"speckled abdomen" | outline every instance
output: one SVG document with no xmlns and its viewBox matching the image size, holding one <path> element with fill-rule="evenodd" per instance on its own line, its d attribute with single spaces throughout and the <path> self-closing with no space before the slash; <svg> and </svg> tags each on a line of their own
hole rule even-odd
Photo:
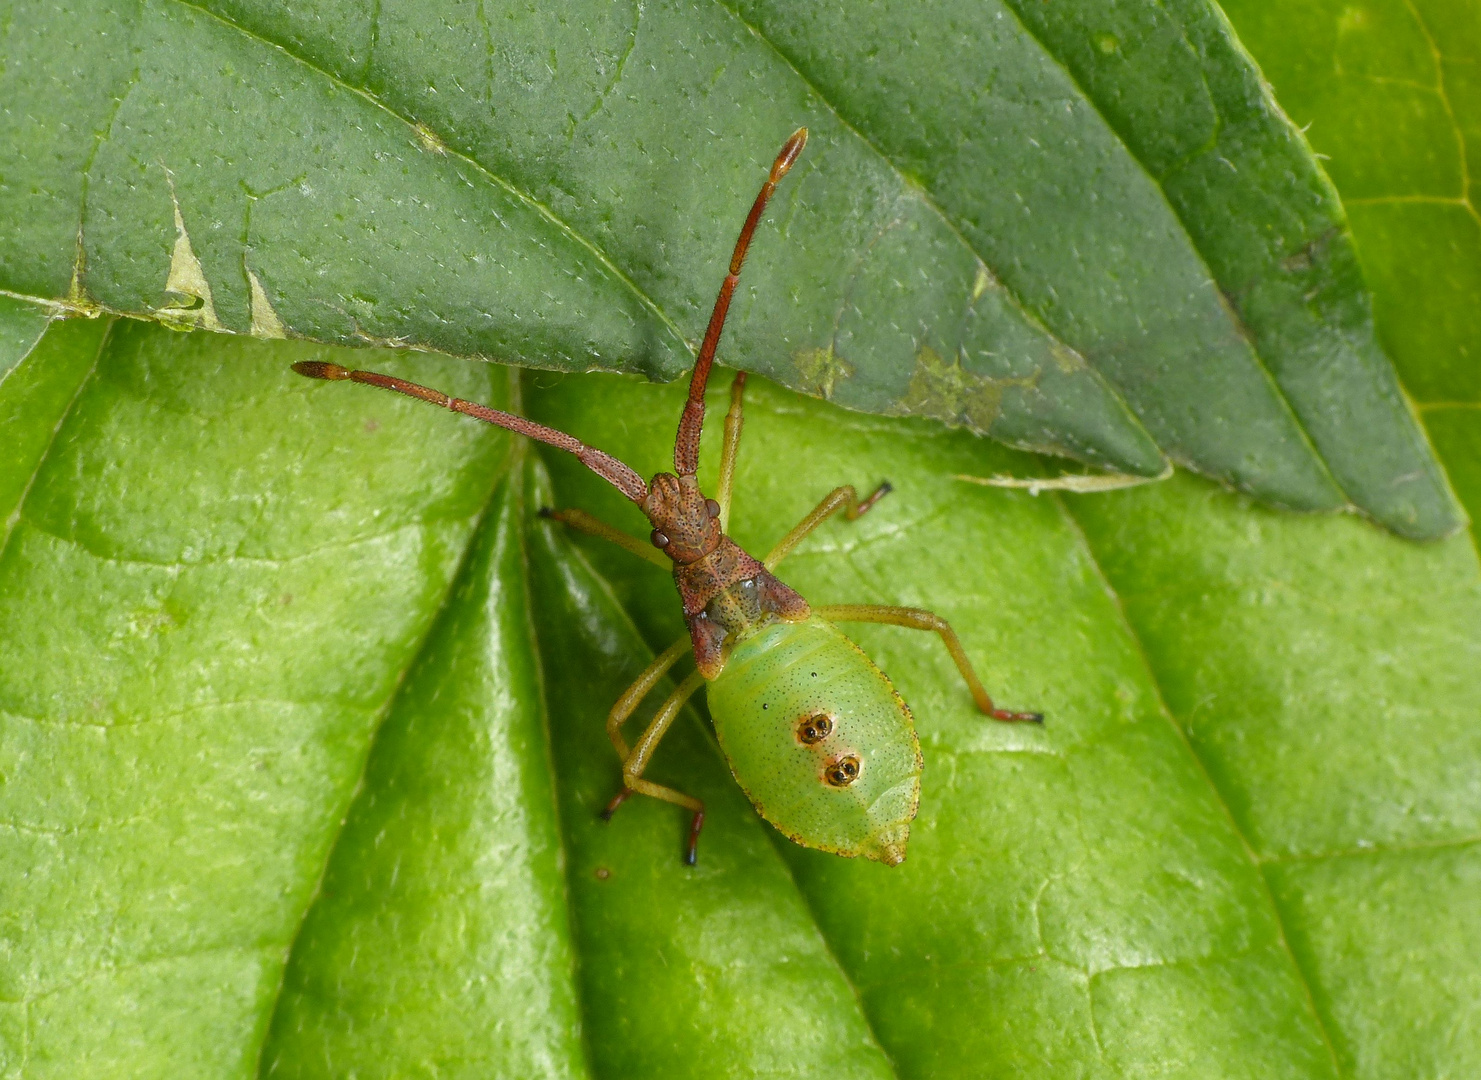
<svg viewBox="0 0 1481 1080">
<path fill-rule="evenodd" d="M 708 685 L 708 700 L 716 732 L 735 777 L 765 819 L 798 843 L 848 856 L 862 855 L 894 865 L 902 860 L 917 805 L 922 760 L 910 712 L 885 675 L 843 632 L 817 617 L 796 623 L 775 622 L 734 644 L 721 675 Z"/>
</svg>

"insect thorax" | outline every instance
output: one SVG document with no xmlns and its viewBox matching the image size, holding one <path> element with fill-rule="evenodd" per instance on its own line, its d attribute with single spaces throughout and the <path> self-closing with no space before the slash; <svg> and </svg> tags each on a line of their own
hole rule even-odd
<svg viewBox="0 0 1481 1080">
<path fill-rule="evenodd" d="M 705 607 L 704 612 L 707 618 L 727 631 L 730 640 L 737 640 L 748 636 L 759 628 L 776 619 L 776 615 L 763 609 L 761 598 L 762 591 L 757 577 L 735 582 L 717 593 Z"/>
<path fill-rule="evenodd" d="M 689 564 L 675 564 L 674 578 L 680 594 L 698 668 L 707 679 L 715 679 L 723 666 L 723 643 L 738 641 L 773 621 L 773 616 L 789 622 L 807 618 L 811 611 L 803 598 L 769 573 L 761 562 L 744 552 L 731 538 L 722 535 L 713 551 Z"/>
</svg>

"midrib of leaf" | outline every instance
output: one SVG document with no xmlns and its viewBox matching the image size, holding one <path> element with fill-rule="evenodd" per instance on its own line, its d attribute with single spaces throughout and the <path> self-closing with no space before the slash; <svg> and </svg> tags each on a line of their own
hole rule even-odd
<svg viewBox="0 0 1481 1080">
<path fill-rule="evenodd" d="M 884 1041 L 880 1039 L 875 1022 L 855 980 L 839 960 L 833 941 L 827 935 L 808 894 L 798 886 L 792 865 L 779 854 L 778 858 L 784 868 L 789 882 L 807 911 L 819 940 L 831 965 L 847 988 L 872 1039 L 888 1062 L 896 1078 L 900 1075 L 898 1066 Z M 768 838 L 774 846 L 794 843 L 768 827 Z M 710 732 L 706 730 L 707 739 L 712 743 L 717 754 L 721 753 Z"/>
<path fill-rule="evenodd" d="M 373 0 L 368 41 L 363 67 L 364 72 L 369 72 L 373 63 L 375 50 L 379 42 L 380 22 L 382 11 L 382 0 Z"/>
<path fill-rule="evenodd" d="M 460 554 L 457 571 L 451 575 L 414 648 L 408 652 L 406 661 L 396 676 L 392 689 L 377 712 L 371 737 L 366 742 L 356 781 L 334 830 L 333 838 L 327 846 L 312 889 L 301 911 L 289 945 L 284 952 L 273 991 L 271 1007 L 267 1010 L 256 1055 L 256 1075 L 264 1077 L 262 1056 L 268 1045 L 288 973 L 293 964 L 308 917 L 320 897 L 326 874 L 333 861 L 349 820 L 348 811 L 364 791 L 366 773 L 383 725 L 403 691 L 407 675 L 420 661 L 448 606 L 467 573 L 470 555 L 477 537 L 503 482 L 523 460 L 523 439 L 511 436 L 513 444 L 503 466 L 494 476 L 479 511 L 473 518 Z M 510 369 L 511 383 L 517 386 L 516 369 Z"/>
<path fill-rule="evenodd" d="M 1297 975 L 1309 1013 L 1319 1032 L 1336 1076 L 1341 1077 L 1343 1073 L 1330 1032 L 1315 1002 L 1311 973 L 1304 968 L 1289 942 L 1287 929 L 1280 907 L 1276 904 L 1260 860 L 1231 810 L 1224 794 L 1208 770 L 1206 763 L 1168 706 L 1156 666 L 1152 663 L 1144 644 L 1127 614 L 1124 603 L 1105 572 L 1087 535 L 1062 494 L 1051 492 L 1063 520 L 1111 600 L 1118 620 L 1133 645 L 1150 682 L 1156 692 L 1158 709 L 1195 765 L 1199 775 L 1207 786 L 1233 834 L 1237 838 L 1260 883 L 1262 899 L 1275 921 L 1281 946 Z"/>
<path fill-rule="evenodd" d="M 422 660 L 447 608 L 467 577 L 473 548 L 503 483 L 523 467 L 530 448 L 526 439 L 514 435 L 504 468 L 495 475 L 461 552 L 457 571 L 450 578 L 414 650 L 396 676 L 395 687 L 377 711 L 374 732 L 366 744 L 357 779 L 346 806 L 351 807 L 364 794 L 367 771 L 386 720 L 394 711 L 409 674 Z M 326 875 L 340 846 L 349 817 L 348 812 L 340 818 L 316 876 L 313 888 L 302 909 L 290 943 L 284 953 L 256 1054 L 258 1077 L 266 1077 L 264 1055 L 268 1047 L 289 971 L 294 967 L 307 919 L 321 895 Z M 846 987 L 873 1041 L 897 1077 L 900 1072 L 880 1039 L 857 986 L 839 960 L 805 893 L 797 887 L 791 867 L 778 855 L 778 860 L 802 907 L 807 911 L 815 934 L 834 972 Z M 546 676 L 540 661 L 533 603 L 526 606 L 530 649 L 538 670 L 547 767 L 554 770 L 550 748 L 549 711 L 545 704 Z M 615 610 L 627 619 L 634 638 L 642 637 L 605 575 L 591 565 L 577 546 L 567 545 L 566 556 L 578 563 L 606 593 Z M 572 973 L 578 984 L 576 1003 L 582 1014 L 582 1041 L 587 1069 L 591 1069 L 595 1058 L 587 1044 L 591 1030 L 586 993 L 580 991 L 579 971 Z M 573 861 L 568 855 L 562 858 L 565 870 L 560 882 L 568 922 L 575 914 L 570 885 Z M 520 412 L 520 369 L 510 368 L 511 407 Z M 569 845 L 557 800 L 555 811 L 559 842 L 564 853 Z M 521 527 L 518 540 L 523 564 L 528 568 L 527 539 Z M 723 756 L 707 729 L 704 737 L 719 760 Z M 526 504 L 520 516 L 527 517 L 527 490 L 517 497 Z M 528 573 L 520 586 L 528 590 Z M 557 775 L 552 786 L 553 790 L 561 783 Z M 579 969 L 581 955 L 574 956 Z"/>
<path fill-rule="evenodd" d="M 786 65 L 840 124 L 887 164 L 901 182 L 919 191 L 922 199 L 940 218 L 959 241 L 983 264 L 991 266 L 985 255 L 969 242 L 952 216 L 939 204 L 926 185 L 906 176 L 896 162 L 869 138 L 829 99 L 803 70 L 799 62 L 743 17 L 724 0 L 713 0 Z M 1159 197 L 1179 226 L 1198 265 L 1207 275 L 1209 281 L 1217 284 L 1217 280 L 1174 207 L 1168 199 L 1162 182 L 1132 150 L 1070 70 L 1061 61 L 1026 25 L 1010 6 L 1008 13 L 1017 28 L 1050 59 L 1079 94 L 1084 103 L 1116 138 L 1129 157 L 1156 188 Z M 1336 490 L 1347 493 L 1336 480 L 1280 385 L 1270 372 L 1251 335 L 1229 307 L 1225 311 L 1238 328 L 1261 374 L 1292 421 L 1305 446 Z M 1022 310 L 1029 311 L 1013 288 L 998 278 Z M 1107 382 L 1108 390 L 1125 404 L 1118 388 Z M 1058 342 L 1059 336 L 1045 328 Z"/>
<path fill-rule="evenodd" d="M 72 394 L 55 425 L 44 451 L 38 457 L 14 509 L 2 526 L 4 532 L 0 536 L 0 559 L 4 556 L 15 527 L 22 518 L 25 505 L 36 480 L 52 453 L 59 435 L 69 419 L 83 390 L 93 378 L 99 361 L 111 335 L 112 329 L 111 323 L 103 332 L 91 363 Z M 43 338 L 38 338 L 38 345 Z"/>
<path fill-rule="evenodd" d="M 543 738 L 541 752 L 554 781 L 555 765 L 545 664 L 539 645 L 532 590 L 528 535 L 528 484 L 521 489 L 520 523 L 517 536 L 523 577 L 519 587 L 524 591 L 527 639 L 539 689 L 539 713 Z M 572 979 L 576 986 L 575 1002 L 581 1016 L 581 1049 L 588 1072 L 594 1058 L 590 1042 L 591 1027 L 587 1014 L 586 994 L 581 991 L 579 970 L 582 960 L 580 950 L 573 945 L 577 940 L 571 874 L 571 861 L 567 854 L 566 829 L 561 810 L 558 786 L 553 781 L 551 788 L 553 815 L 561 851 L 560 895 L 566 918 L 566 929 L 572 942 Z M 519 379 L 510 379 L 514 390 L 511 403 L 523 411 Z M 518 451 L 510 456 L 525 460 L 525 452 Z M 606 584 L 605 579 L 592 570 L 593 578 Z M 515 437 L 513 441 L 523 447 L 524 437 Z"/>
</svg>

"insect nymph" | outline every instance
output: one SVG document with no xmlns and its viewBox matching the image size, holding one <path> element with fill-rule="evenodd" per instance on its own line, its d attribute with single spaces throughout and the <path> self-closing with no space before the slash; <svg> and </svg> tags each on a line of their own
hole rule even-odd
<svg viewBox="0 0 1481 1080">
<path fill-rule="evenodd" d="M 293 365 L 305 377 L 366 383 L 415 397 L 566 450 L 637 505 L 652 523 L 651 546 L 577 509 L 541 513 L 673 570 L 689 634 L 661 653 L 611 709 L 606 728 L 622 762 L 623 787 L 603 813 L 607 818 L 634 792 L 686 807 L 693 814 L 685 860 L 692 865 L 705 810 L 701 801 L 642 776 L 653 754 L 686 700 L 704 683 L 717 738 L 738 782 L 764 818 L 803 846 L 895 864 L 902 861 L 918 802 L 922 759 L 910 711 L 885 675 L 834 624 L 841 621 L 889 623 L 939 634 L 982 712 L 995 720 L 1040 722 L 1041 715 L 994 708 L 951 626 L 929 610 L 873 605 L 813 606 L 771 573 L 787 554 L 823 521 L 841 510 L 854 521 L 891 490 L 887 482 L 861 502 L 850 485 L 834 489 L 760 561 L 743 551 L 725 532 L 742 421 L 743 372 L 736 375 L 725 425 L 720 476 L 714 499 L 705 497 L 696 476 L 708 376 L 751 237 L 773 190 L 801 152 L 808 132 L 801 128 L 782 147 L 740 233 L 695 364 L 676 439 L 673 473 L 658 473 L 648 484 L 627 465 L 563 432 L 387 375 L 310 361 Z M 691 651 L 697 668 L 668 696 L 637 743 L 629 747 L 621 727 L 669 670 Z"/>
</svg>

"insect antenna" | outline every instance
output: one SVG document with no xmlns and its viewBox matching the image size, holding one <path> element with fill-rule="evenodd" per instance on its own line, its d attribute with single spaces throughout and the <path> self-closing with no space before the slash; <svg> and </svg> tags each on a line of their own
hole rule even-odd
<svg viewBox="0 0 1481 1080">
<path fill-rule="evenodd" d="M 721 285 L 700 351 L 692 372 L 687 401 L 679 422 L 674 455 L 675 472 L 680 476 L 692 476 L 697 472 L 700 440 L 705 411 L 704 396 L 710 371 L 729 307 L 750 242 L 761 216 L 779 181 L 790 169 L 805 145 L 808 134 L 806 127 L 797 130 L 786 142 L 772 165 L 769 176 L 758 194 L 737 240 L 726 277 Z"/>
<path fill-rule="evenodd" d="M 584 465 L 610 483 L 635 503 L 641 503 L 649 491 L 646 482 L 626 464 L 606 453 L 588 446 L 568 434 L 516 415 L 450 396 L 431 388 L 392 376 L 369 371 L 347 369 L 336 364 L 314 361 L 305 361 L 292 364 L 293 371 L 306 377 L 333 381 L 349 380 L 397 392 L 517 433 L 574 454 Z"/>
</svg>

